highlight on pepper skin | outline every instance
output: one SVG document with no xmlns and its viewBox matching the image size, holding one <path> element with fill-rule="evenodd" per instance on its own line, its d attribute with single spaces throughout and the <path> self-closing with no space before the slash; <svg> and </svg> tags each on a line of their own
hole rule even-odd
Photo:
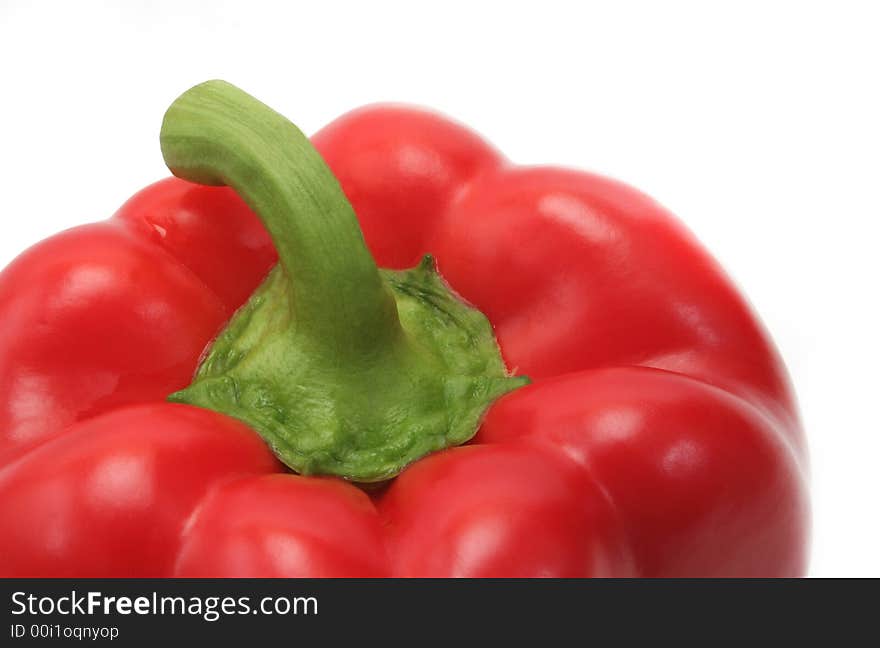
<svg viewBox="0 0 880 648">
<path fill-rule="evenodd" d="M 805 441 L 787 372 L 766 330 L 719 265 L 672 214 L 638 191 L 615 180 L 566 168 L 516 166 L 469 129 L 432 112 L 410 107 L 376 105 L 355 109 L 307 139 L 290 121 L 232 85 L 209 80 L 174 100 L 162 122 L 160 149 L 173 176 L 145 187 L 107 220 L 64 231 L 28 249 L 0 272 L 0 576 L 113 577 L 792 577 L 806 572 L 810 522 Z"/>
</svg>

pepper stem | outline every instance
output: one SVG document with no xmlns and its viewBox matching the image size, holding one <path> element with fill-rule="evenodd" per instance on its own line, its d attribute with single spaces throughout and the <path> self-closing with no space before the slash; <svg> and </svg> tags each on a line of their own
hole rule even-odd
<svg viewBox="0 0 880 648">
<path fill-rule="evenodd" d="M 486 409 L 497 397 L 528 382 L 528 378 L 508 376 L 489 321 L 478 311 L 461 301 L 441 279 L 430 256 L 415 268 L 403 271 L 378 270 L 366 247 L 356 217 L 333 174 L 302 132 L 280 115 L 232 85 L 213 80 L 188 90 L 168 108 L 161 130 L 161 149 L 173 174 L 196 183 L 230 185 L 264 222 L 277 248 L 280 262 L 211 344 L 190 385 L 168 399 L 210 409 L 241 419 L 262 435 L 281 461 L 300 473 L 334 474 L 363 483 L 388 479 L 425 454 L 467 441 L 473 436 Z"/>
<path fill-rule="evenodd" d="M 381 279 L 376 265 L 367 248 L 353 210 L 334 175 L 307 138 L 294 124 L 256 99 L 227 82 L 216 80 L 197 85 L 180 96 L 166 112 L 159 138 L 164 159 L 174 175 L 196 183 L 231 186 L 260 218 L 271 235 L 290 285 L 290 305 L 296 315 L 299 331 L 318 343 L 331 346 L 338 352 L 369 353 L 398 334 L 400 326 L 393 296 Z"/>
</svg>

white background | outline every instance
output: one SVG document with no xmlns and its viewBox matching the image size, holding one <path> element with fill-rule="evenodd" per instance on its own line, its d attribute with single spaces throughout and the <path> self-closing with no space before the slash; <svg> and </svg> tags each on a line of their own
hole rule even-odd
<svg viewBox="0 0 880 648">
<path fill-rule="evenodd" d="M 880 576 L 880 423 L 880 357 L 878 300 L 880 271 L 880 21 L 867 2 L 645 3 L 528 3 L 306 2 L 24 2 L 0 0 L 0 268 L 27 246 L 63 228 L 109 216 L 133 191 L 166 174 L 157 144 L 163 110 L 184 89 L 207 78 L 225 78 L 251 92 L 311 132 L 351 107 L 383 99 L 431 105 L 475 127 L 519 163 L 558 163 L 600 171 L 639 186 L 676 212 L 720 259 L 751 300 L 774 335 L 793 374 L 811 446 L 814 513 L 812 576 Z"/>
</svg>

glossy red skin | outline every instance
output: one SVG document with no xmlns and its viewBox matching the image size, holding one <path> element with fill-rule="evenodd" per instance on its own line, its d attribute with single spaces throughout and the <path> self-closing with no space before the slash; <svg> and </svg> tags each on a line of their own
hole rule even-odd
<svg viewBox="0 0 880 648">
<path fill-rule="evenodd" d="M 0 544 L 4 576 L 144 576 L 171 573 L 184 527 L 194 508 L 213 488 L 238 475 L 261 474 L 280 469 L 270 451 L 246 426 L 232 419 L 217 417 L 210 411 L 163 403 L 130 407 L 84 421 L 4 468 L 0 482 L 0 510 L 4 526 Z"/>
<path fill-rule="evenodd" d="M 675 218 L 647 197 L 618 182 L 574 170 L 514 167 L 475 134 L 441 117 L 410 108 L 381 106 L 359 109 L 332 123 L 313 138 L 356 210 L 368 245 L 381 267 L 406 268 L 430 251 L 450 284 L 491 319 L 508 366 L 535 381 L 494 404 L 472 444 L 425 457 L 372 497 L 343 480 L 286 474 L 254 432 L 221 414 L 159 401 L 188 382 L 205 346 L 271 267 L 275 253 L 261 225 L 232 191 L 167 179 L 139 192 L 110 221 L 61 233 L 27 251 L 0 274 L 0 576 L 799 576 L 806 568 L 809 519 L 805 446 L 785 369 L 766 333 L 724 273 Z"/>
</svg>

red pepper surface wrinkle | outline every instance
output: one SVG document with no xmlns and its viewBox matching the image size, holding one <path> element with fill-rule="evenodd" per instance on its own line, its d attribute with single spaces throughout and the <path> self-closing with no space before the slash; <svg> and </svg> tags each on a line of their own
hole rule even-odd
<svg viewBox="0 0 880 648">
<path fill-rule="evenodd" d="M 232 190 L 168 178 L 140 191 L 111 220 L 65 231 L 25 251 L 0 276 L 0 576 L 798 576 L 805 571 L 809 515 L 805 483 L 806 450 L 786 372 L 768 336 L 723 271 L 674 217 L 652 200 L 624 184 L 588 173 L 556 168 L 514 166 L 472 132 L 437 115 L 410 108 L 374 106 L 348 113 L 312 137 L 357 213 L 368 246 L 380 268 L 408 268 L 431 252 L 448 284 L 490 318 L 507 366 L 534 382 L 502 398 L 490 410 L 472 443 L 426 456 L 409 467 L 386 488 L 369 494 L 339 478 L 297 476 L 285 471 L 260 438 L 243 423 L 208 410 L 162 401 L 188 384 L 205 347 L 276 262 L 272 243 L 258 220 Z"/>
</svg>

